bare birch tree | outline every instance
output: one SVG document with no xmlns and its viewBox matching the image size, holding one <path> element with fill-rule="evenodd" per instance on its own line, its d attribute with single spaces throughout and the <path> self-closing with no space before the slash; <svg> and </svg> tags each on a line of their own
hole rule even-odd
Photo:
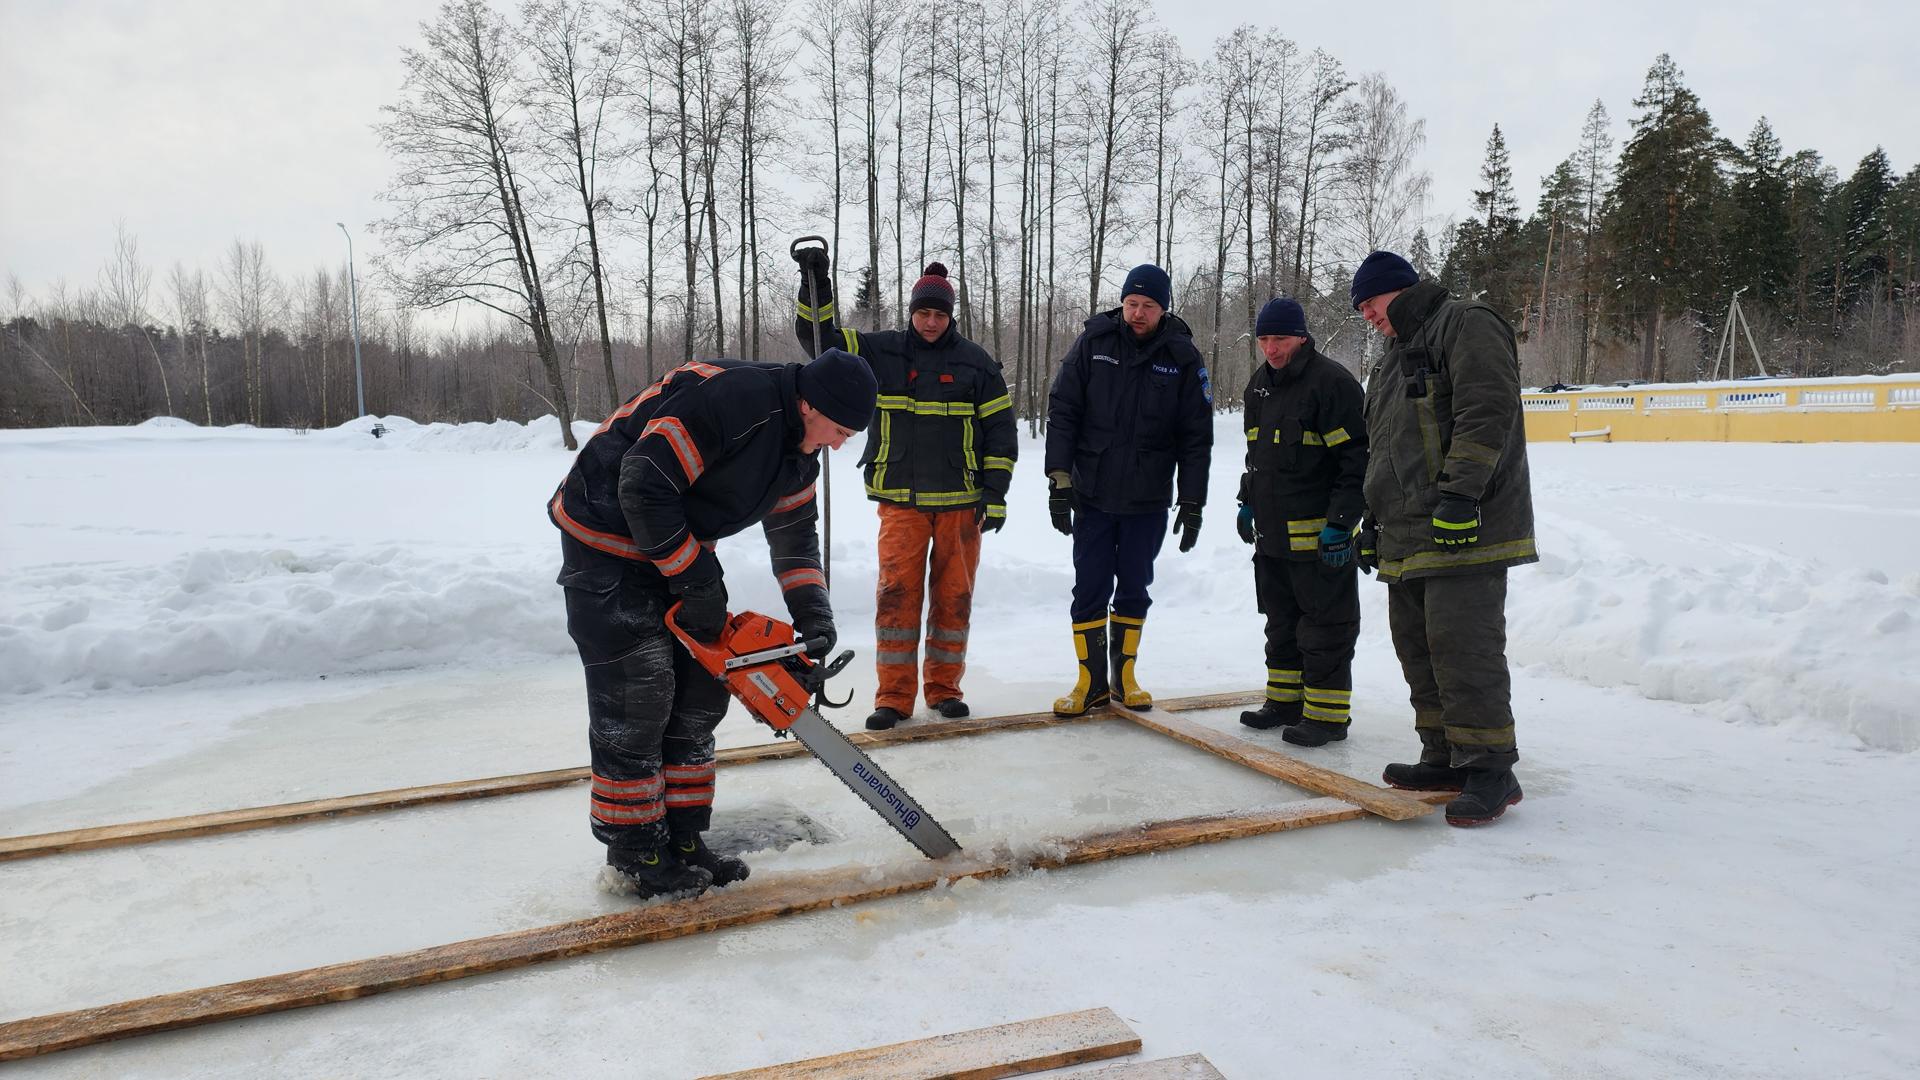
<svg viewBox="0 0 1920 1080">
<path fill-rule="evenodd" d="M 859 70 L 860 84 L 863 95 L 861 160 L 863 167 L 864 200 L 867 210 L 866 294 L 859 297 L 859 307 L 868 313 L 870 328 L 886 326 L 890 304 L 886 303 L 881 285 L 880 238 L 880 134 L 883 106 L 879 96 L 886 74 L 881 66 L 883 54 L 899 14 L 898 5 L 890 0 L 850 0 L 849 38 Z"/>
<path fill-rule="evenodd" d="M 160 379 L 166 416 L 175 414 L 167 372 L 146 325 L 149 319 L 147 303 L 150 293 L 152 272 L 140 258 L 137 238 L 129 232 L 124 221 L 116 222 L 113 256 L 101 273 L 102 299 L 107 305 L 117 326 L 123 330 L 130 329 L 138 334 L 146 345 Z"/>
<path fill-rule="evenodd" d="M 1419 222 L 1431 185 L 1431 175 L 1419 168 L 1418 157 L 1426 142 L 1426 120 L 1410 117 L 1406 102 L 1380 73 L 1367 75 L 1357 83 L 1345 156 L 1337 179 L 1342 209 L 1342 256 L 1355 265 L 1371 251 L 1383 249 L 1399 250 L 1410 241 Z"/>
<path fill-rule="evenodd" d="M 172 293 L 174 314 L 178 322 L 183 361 L 190 341 L 198 361 L 205 425 L 214 426 L 211 374 L 207 345 L 207 333 L 211 320 L 208 283 L 204 271 L 188 272 L 184 265 L 176 262 L 169 275 L 169 285 Z"/>
<path fill-rule="evenodd" d="M 1082 0 L 1078 15 L 1086 31 L 1082 45 L 1084 66 L 1077 95 L 1081 133 L 1080 196 L 1088 230 L 1088 311 L 1098 309 L 1109 244 L 1123 221 L 1124 184 L 1142 157 L 1154 112 L 1152 101 L 1154 85 L 1149 72 L 1156 40 L 1150 14 L 1125 0 Z"/>
<path fill-rule="evenodd" d="M 617 405 L 622 399 L 615 370 L 608 314 L 608 280 L 603 256 L 600 219 L 605 204 L 599 178 L 603 138 L 607 136 L 608 109 L 615 93 L 622 38 L 606 32 L 600 9 L 588 0 L 527 0 L 522 9 L 523 35 L 532 64 L 529 98 L 545 151 L 557 167 L 559 185 L 570 189 L 581 205 L 578 228 L 584 232 L 586 251 L 581 267 L 592 285 L 608 401 Z"/>
<path fill-rule="evenodd" d="M 740 332 L 750 344 L 744 351 L 753 359 L 759 359 L 763 336 L 761 322 L 762 287 L 761 282 L 759 161 L 778 143 L 778 125 L 769 126 L 762 117 L 769 101 L 778 101 L 784 84 L 784 72 L 793 54 L 784 37 L 780 19 L 782 7 L 779 0 L 731 0 L 732 44 L 735 51 L 739 117 L 735 130 L 739 154 L 739 191 L 741 247 L 739 252 L 741 309 L 739 316 Z"/>
<path fill-rule="evenodd" d="M 257 241 L 249 243 L 236 238 L 228 249 L 220 267 L 220 295 L 223 311 L 239 338 L 242 350 L 243 412 L 247 422 L 257 426 L 263 423 L 264 368 L 263 357 L 265 332 L 279 308 L 279 286 L 273 272 L 266 264 L 263 246 Z"/>
<path fill-rule="evenodd" d="M 842 49 L 848 30 L 847 0 L 809 0 L 802 11 L 801 38 L 813 51 L 810 68 L 825 110 L 829 139 L 829 196 L 832 221 L 831 240 L 832 257 L 830 267 L 831 291 L 835 297 L 843 296 L 838 276 L 841 264 L 840 251 L 844 180 L 842 123 L 843 93 L 840 83 Z"/>
<path fill-rule="evenodd" d="M 1301 161 L 1298 185 L 1300 198 L 1296 224 L 1292 290 L 1297 295 L 1310 295 L 1312 263 L 1309 253 L 1310 238 L 1317 234 L 1317 214 L 1310 216 L 1326 182 L 1336 173 L 1340 154 L 1347 146 L 1351 124 L 1345 112 L 1345 98 L 1354 81 L 1347 77 L 1339 60 L 1323 50 L 1316 49 L 1311 58 L 1311 74 L 1298 120 Z"/>
<path fill-rule="evenodd" d="M 481 0 L 449 0 L 426 29 L 423 47 L 402 49 L 405 74 L 399 103 L 384 110 L 388 118 L 377 127 L 384 146 L 399 164 L 399 173 L 383 196 L 396 210 L 378 226 L 389 244 L 387 267 L 405 303 L 427 308 L 470 302 L 505 316 L 530 331 L 567 449 L 577 448 L 571 428 L 573 412 L 551 325 L 534 221 L 527 205 L 534 195 L 520 166 L 527 145 L 514 120 L 524 89 L 516 72 L 513 45 L 504 22 Z"/>
</svg>

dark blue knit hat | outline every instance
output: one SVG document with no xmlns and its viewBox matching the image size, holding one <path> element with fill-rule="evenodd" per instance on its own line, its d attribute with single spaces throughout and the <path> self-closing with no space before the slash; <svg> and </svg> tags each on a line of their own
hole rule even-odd
<svg viewBox="0 0 1920 1080">
<path fill-rule="evenodd" d="M 1308 333 L 1303 307 L 1295 300 L 1284 296 L 1268 300 L 1259 313 L 1255 325 L 1255 337 L 1278 336 L 1307 337 Z"/>
<path fill-rule="evenodd" d="M 797 381 L 798 394 L 804 401 L 838 425 L 855 430 L 864 430 L 870 424 L 876 403 L 877 383 L 870 366 L 865 360 L 839 349 L 829 349 L 800 369 Z"/>
<path fill-rule="evenodd" d="M 1418 274 L 1409 262 L 1399 255 L 1388 251 L 1378 250 L 1368 255 L 1356 270 L 1351 287 L 1351 305 L 1357 310 L 1364 301 L 1381 294 L 1407 288 L 1419 282 Z"/>
<path fill-rule="evenodd" d="M 1127 296 L 1138 294 L 1153 300 L 1163 309 L 1171 308 L 1171 282 L 1166 270 L 1151 264 L 1142 264 L 1129 271 L 1121 296 L 1123 302 Z"/>
</svg>

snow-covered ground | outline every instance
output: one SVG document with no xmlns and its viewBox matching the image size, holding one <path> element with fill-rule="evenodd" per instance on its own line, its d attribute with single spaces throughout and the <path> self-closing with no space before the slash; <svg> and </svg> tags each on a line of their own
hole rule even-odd
<svg viewBox="0 0 1920 1080">
<path fill-rule="evenodd" d="M 1532 447 L 1544 561 L 1514 573 L 1508 606 L 1527 800 L 1492 829 L 1365 821 L 942 891 L 397 994 L 73 1052 L 13 1067 L 47 1075 L 553 1075 L 609 1066 L 650 1078 L 741 1068 L 1106 1003 L 1131 1020 L 1152 1057 L 1202 1051 L 1230 1076 L 1908 1076 L 1920 1069 L 1920 935 L 1911 911 L 1920 893 L 1920 445 L 1547 445 Z M 188 426 L 0 432 L 0 836 L 583 763 L 582 695 L 553 580 L 558 544 L 541 506 L 568 464 L 556 423 L 426 426 L 392 418 L 378 441 L 361 424 L 307 434 Z M 244 834 L 0 864 L 0 1021 L 616 911 L 626 902 L 599 892 L 580 790 L 562 790 Z M 880 759 L 967 844 L 1035 840 L 1128 822 L 1284 802 L 1301 793 L 1153 735 L 1104 724 L 893 748 Z M 987 537 L 967 691 L 981 714 L 1043 709 L 1070 675 L 1068 542 L 1047 528 L 1036 444 L 1025 444 L 1006 532 Z M 1162 554 L 1141 677 L 1160 696 L 1258 687 L 1263 667 L 1245 552 L 1231 530 L 1238 419 L 1223 417 L 1208 526 L 1196 552 Z M 783 869 L 917 859 L 813 762 L 799 760 L 723 772 L 722 816 L 808 814 L 823 840 L 755 858 L 757 886 Z M 1384 589 L 1367 582 L 1352 739 L 1313 758 L 1368 779 L 1414 746 L 1404 691 L 1385 631 Z M 858 696 L 841 721 L 857 728 L 870 688 L 874 521 L 847 453 L 834 456 L 836 602 Z M 756 535 L 721 546 L 737 603 L 780 611 Z M 725 744 L 764 742 L 764 731 L 736 717 L 721 728 Z M 1278 747 L 1221 711 L 1197 719 Z"/>
</svg>

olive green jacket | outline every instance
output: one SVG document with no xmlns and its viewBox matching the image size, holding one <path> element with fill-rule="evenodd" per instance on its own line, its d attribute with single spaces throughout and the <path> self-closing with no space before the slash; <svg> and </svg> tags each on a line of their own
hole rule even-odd
<svg viewBox="0 0 1920 1080">
<path fill-rule="evenodd" d="M 1372 448 L 1364 483 L 1369 519 L 1378 529 L 1379 576 L 1388 581 L 1484 571 L 1537 561 L 1516 344 L 1512 329 L 1488 305 L 1451 299 L 1443 288 L 1424 279 L 1393 299 L 1386 314 L 1397 334 L 1367 382 L 1366 423 Z M 1443 493 L 1478 500 L 1481 524 L 1478 543 L 1460 548 L 1443 548 L 1432 543 L 1432 512 Z"/>
</svg>

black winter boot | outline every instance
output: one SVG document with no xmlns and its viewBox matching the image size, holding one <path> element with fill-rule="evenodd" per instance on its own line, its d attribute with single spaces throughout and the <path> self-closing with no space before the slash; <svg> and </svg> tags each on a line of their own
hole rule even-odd
<svg viewBox="0 0 1920 1080">
<path fill-rule="evenodd" d="M 632 884 L 641 898 L 685 899 L 700 896 L 713 882 L 713 876 L 707 869 L 683 863 L 667 848 L 619 848 L 610 846 L 607 850 L 607 864 Z"/>
<path fill-rule="evenodd" d="M 1322 720 L 1304 720 L 1300 723 L 1286 728 L 1282 733 L 1283 739 L 1288 743 L 1308 747 L 1318 747 L 1332 741 L 1341 741 L 1347 738 L 1349 724 L 1329 722 Z"/>
<path fill-rule="evenodd" d="M 889 707 L 879 707 L 874 710 L 865 721 L 866 728 L 870 730 L 885 730 L 893 728 L 900 721 L 906 719 L 905 714 Z"/>
<path fill-rule="evenodd" d="M 1422 762 L 1415 764 L 1390 764 L 1385 767 L 1382 779 L 1390 786 L 1400 790 L 1458 792 L 1463 790 L 1469 774 L 1467 770 L 1453 768 L 1447 765 Z"/>
<path fill-rule="evenodd" d="M 711 875 L 713 887 L 724 887 L 736 881 L 744 880 L 750 876 L 750 869 L 744 861 L 736 857 L 719 854 L 707 847 L 702 836 L 696 833 L 686 836 L 676 836 L 673 841 L 674 852 L 680 861 L 688 866 L 703 869 Z"/>
<path fill-rule="evenodd" d="M 1465 785 L 1460 795 L 1446 805 L 1445 818 L 1449 825 L 1467 827 L 1487 824 L 1502 816 L 1507 807 L 1522 802 L 1522 788 L 1510 768 L 1456 770 L 1466 773 Z"/>
<path fill-rule="evenodd" d="M 963 700 L 956 698 L 937 703 L 933 707 L 940 716 L 947 719 L 955 719 L 964 718 L 970 715 L 970 709 Z"/>
<path fill-rule="evenodd" d="M 1239 718 L 1242 724 L 1256 729 L 1267 730 L 1277 727 L 1289 727 L 1300 723 L 1302 718 L 1302 705 L 1300 701 L 1284 702 L 1266 700 L 1258 710 L 1244 711 Z"/>
</svg>

